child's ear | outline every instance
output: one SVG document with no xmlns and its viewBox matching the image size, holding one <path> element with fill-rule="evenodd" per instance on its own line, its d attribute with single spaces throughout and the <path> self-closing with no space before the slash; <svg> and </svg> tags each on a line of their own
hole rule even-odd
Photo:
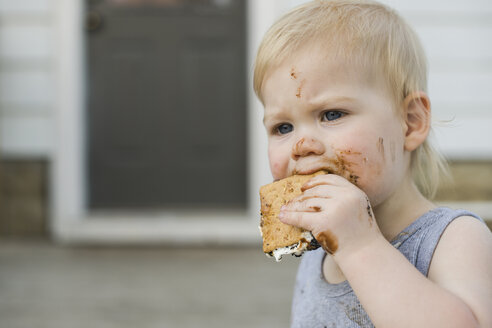
<svg viewBox="0 0 492 328">
<path fill-rule="evenodd" d="M 418 91 L 410 94 L 405 98 L 403 103 L 404 117 L 403 116 L 404 121 L 405 141 L 404 146 L 406 151 L 413 151 L 425 141 L 430 131 L 431 119 L 431 108 L 430 101 L 426 93 Z"/>
</svg>

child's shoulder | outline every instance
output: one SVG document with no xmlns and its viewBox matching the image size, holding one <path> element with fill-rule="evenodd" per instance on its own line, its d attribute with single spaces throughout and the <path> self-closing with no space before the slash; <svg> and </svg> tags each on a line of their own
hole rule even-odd
<svg viewBox="0 0 492 328">
<path fill-rule="evenodd" d="M 472 216 L 460 216 L 452 221 L 444 231 L 435 250 L 429 269 L 428 277 L 437 284 L 459 297 L 470 305 L 475 304 L 479 307 L 474 309 L 477 316 L 490 316 L 487 314 L 492 305 L 492 233 L 485 223 Z"/>
<path fill-rule="evenodd" d="M 475 217 L 467 215 L 463 215 L 458 217 L 451 222 L 444 231 L 436 248 L 432 261 L 433 263 L 442 256 L 448 256 L 452 255 L 454 257 L 460 254 L 466 255 L 466 257 L 472 257 L 475 256 L 469 252 L 475 251 L 480 253 L 484 251 L 488 252 L 492 252 L 492 235 L 491 231 L 485 223 Z"/>
<path fill-rule="evenodd" d="M 484 222 L 472 216 L 464 215 L 453 220 L 444 231 L 435 250 L 429 270 L 429 278 L 431 278 L 431 274 L 439 272 L 439 269 L 449 270 L 449 266 L 453 265 L 464 267 L 468 264 L 472 265 L 475 262 L 479 262 L 487 258 L 492 260 L 492 234 L 490 230 Z M 488 262 L 492 265 L 492 261 Z"/>
</svg>

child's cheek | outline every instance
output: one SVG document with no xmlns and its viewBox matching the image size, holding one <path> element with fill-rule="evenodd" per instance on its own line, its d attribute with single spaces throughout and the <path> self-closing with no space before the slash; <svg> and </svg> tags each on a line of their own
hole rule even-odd
<svg viewBox="0 0 492 328">
<path fill-rule="evenodd" d="M 352 140 L 349 147 L 338 148 L 334 148 L 337 159 L 339 162 L 343 163 L 343 172 L 336 172 L 336 173 L 345 177 L 352 176 L 356 177 L 355 181 L 352 181 L 360 188 L 366 192 L 370 189 L 372 185 L 380 179 L 384 166 L 384 161 L 380 154 L 378 153 L 377 144 L 372 145 L 366 142 L 362 143 L 356 141 L 360 140 Z M 361 138 L 362 140 L 366 141 L 370 138 Z"/>
<path fill-rule="evenodd" d="M 374 206 L 378 204 L 384 199 L 386 198 L 392 187 L 399 179 L 399 175 L 397 173 L 395 162 L 397 156 L 393 145 L 382 138 L 378 138 L 372 142 L 375 145 L 369 145 L 362 150 L 360 160 L 356 166 L 359 177 L 359 186 L 369 197 Z"/>
<path fill-rule="evenodd" d="M 283 175 L 282 173 L 281 164 L 278 162 L 270 162 L 270 166 L 271 172 L 275 180 L 280 179 L 281 179 Z"/>
<path fill-rule="evenodd" d="M 275 180 L 280 179 L 287 177 L 288 159 L 283 158 L 282 153 L 283 152 L 273 151 L 269 150 L 269 161 L 271 173 Z"/>
</svg>

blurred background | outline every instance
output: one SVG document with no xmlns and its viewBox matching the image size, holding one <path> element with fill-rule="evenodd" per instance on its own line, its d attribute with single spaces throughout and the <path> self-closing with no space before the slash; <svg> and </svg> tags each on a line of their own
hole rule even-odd
<svg viewBox="0 0 492 328">
<path fill-rule="evenodd" d="M 279 15 L 305 0 L 0 0 L 0 327 L 8 327 L 231 327 L 288 327 L 291 295 L 298 259 L 288 258 L 277 264 L 263 255 L 258 231 L 259 209 L 258 188 L 271 181 L 266 154 L 266 137 L 261 124 L 263 110 L 251 91 L 252 62 L 263 33 Z M 421 38 L 430 62 L 429 91 L 433 106 L 435 125 L 434 140 L 450 162 L 455 184 L 443 184 L 435 200 L 440 204 L 471 209 L 492 223 L 492 2 L 485 0 L 441 0 L 387 1 L 409 21 Z"/>
</svg>

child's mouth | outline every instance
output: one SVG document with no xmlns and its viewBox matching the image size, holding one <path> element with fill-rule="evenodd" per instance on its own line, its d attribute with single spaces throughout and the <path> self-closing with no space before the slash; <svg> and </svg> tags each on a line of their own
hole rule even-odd
<svg viewBox="0 0 492 328">
<path fill-rule="evenodd" d="M 325 171 L 329 174 L 333 174 L 341 176 L 345 178 L 357 186 L 357 184 L 359 177 L 353 173 L 352 168 L 355 164 L 348 161 L 346 159 L 342 154 L 337 154 L 335 158 L 325 159 L 323 164 L 313 165 L 306 165 L 299 168 L 295 168 L 292 173 L 292 175 L 298 174 L 301 175 L 307 175 L 312 174 L 319 171 Z"/>
<path fill-rule="evenodd" d="M 319 167 L 317 168 L 301 169 L 299 170 L 295 169 L 292 173 L 292 175 L 307 175 L 315 173 L 319 171 L 325 171 L 329 174 L 336 174 L 331 168 L 323 167 Z"/>
</svg>

